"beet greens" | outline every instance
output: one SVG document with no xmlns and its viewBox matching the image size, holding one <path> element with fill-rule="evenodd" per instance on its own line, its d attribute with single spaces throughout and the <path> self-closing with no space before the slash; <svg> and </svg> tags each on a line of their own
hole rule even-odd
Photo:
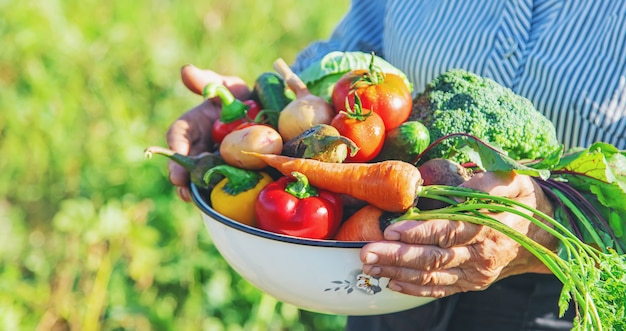
<svg viewBox="0 0 626 331">
<path fill-rule="evenodd" d="M 457 147 L 469 156 L 480 171 L 509 171 L 532 176 L 553 202 L 555 209 L 554 217 L 509 198 L 494 196 L 478 191 L 460 187 L 436 185 L 424 186 L 417 196 L 447 202 L 449 206 L 437 209 L 423 211 L 413 207 L 392 221 L 413 220 L 445 219 L 472 223 L 492 227 L 516 241 L 543 262 L 564 285 L 559 302 L 561 314 L 565 312 L 570 301 L 574 300 L 577 315 L 574 326 L 574 330 L 626 330 L 626 230 L 626 153 L 607 143 L 596 143 L 586 149 L 578 149 L 563 155 L 561 148 L 542 160 L 521 163 L 512 159 L 495 147 L 467 134 L 454 134 L 456 138 L 464 138 Z M 485 211 L 513 213 L 527 219 L 559 240 L 560 246 L 556 253 L 550 250 L 488 215 L 480 212 Z M 523 212 L 520 208 L 531 213 Z"/>
</svg>

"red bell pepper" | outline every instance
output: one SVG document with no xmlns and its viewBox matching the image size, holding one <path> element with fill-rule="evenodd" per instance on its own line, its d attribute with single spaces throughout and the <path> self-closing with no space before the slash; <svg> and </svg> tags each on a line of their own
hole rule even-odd
<svg viewBox="0 0 626 331">
<path fill-rule="evenodd" d="M 341 222 L 343 214 L 343 205 L 339 195 L 329 191 L 317 189 L 310 185 L 307 178 L 303 174 L 295 172 L 291 176 L 285 176 L 268 185 L 260 192 L 255 205 L 257 220 L 257 227 L 264 230 L 281 234 L 312 239 L 328 239 L 333 237 Z"/>
<path fill-rule="evenodd" d="M 221 143 L 224 137 L 240 125 L 249 122 L 253 123 L 261 121 L 257 118 L 261 110 L 261 105 L 253 99 L 241 101 L 235 98 L 231 92 L 223 84 L 215 83 L 209 83 L 203 89 L 202 93 L 205 99 L 218 97 L 221 101 L 222 109 L 219 119 L 214 122 L 212 128 L 212 138 L 214 143 Z"/>
<path fill-rule="evenodd" d="M 253 100 L 247 100 L 242 102 L 249 107 L 246 113 L 246 117 L 240 118 L 228 123 L 223 122 L 221 119 L 217 119 L 213 124 L 211 133 L 212 135 L 212 139 L 214 143 L 221 143 L 225 136 L 236 129 L 242 128 L 249 125 L 258 124 L 255 120 L 256 116 L 260 113 L 261 109 L 257 102 Z"/>
</svg>

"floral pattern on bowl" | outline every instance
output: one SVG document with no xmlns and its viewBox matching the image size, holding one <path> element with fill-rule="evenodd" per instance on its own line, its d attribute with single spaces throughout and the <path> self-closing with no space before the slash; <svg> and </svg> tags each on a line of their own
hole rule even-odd
<svg viewBox="0 0 626 331">
<path fill-rule="evenodd" d="M 348 280 L 337 280 L 330 282 L 337 285 L 335 286 L 324 289 L 324 291 L 334 291 L 345 290 L 347 295 L 353 292 L 355 288 L 366 294 L 373 295 L 378 293 L 382 291 L 383 285 L 382 283 L 384 279 L 380 277 L 371 276 L 364 273 L 360 270 L 357 270 L 349 274 Z"/>
</svg>

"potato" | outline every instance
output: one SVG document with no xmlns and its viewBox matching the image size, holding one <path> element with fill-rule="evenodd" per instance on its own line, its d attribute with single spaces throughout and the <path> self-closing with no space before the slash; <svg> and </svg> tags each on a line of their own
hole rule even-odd
<svg viewBox="0 0 626 331">
<path fill-rule="evenodd" d="M 277 71 L 284 79 L 286 84 L 295 94 L 296 98 L 287 104 L 279 114 L 277 129 L 285 141 L 293 139 L 306 130 L 318 124 L 330 124 L 335 114 L 331 104 L 324 99 L 309 92 L 306 85 L 291 69 L 283 59 L 279 58 L 274 63 L 274 67 Z"/>
<path fill-rule="evenodd" d="M 225 136 L 219 147 L 220 154 L 224 161 L 230 165 L 244 169 L 255 170 L 264 168 L 268 165 L 263 161 L 255 156 L 243 154 L 242 151 L 251 152 L 275 154 L 279 154 L 282 152 L 283 142 L 281 135 L 274 129 L 266 125 L 254 125 L 233 131 Z"/>
<path fill-rule="evenodd" d="M 302 97 L 298 96 L 295 100 L 290 103 L 279 113 L 278 124 L 278 130 L 285 141 L 291 140 L 303 132 L 318 124 L 330 124 L 333 118 L 336 114 L 331 105 L 324 100 L 313 95 L 306 95 Z"/>
</svg>

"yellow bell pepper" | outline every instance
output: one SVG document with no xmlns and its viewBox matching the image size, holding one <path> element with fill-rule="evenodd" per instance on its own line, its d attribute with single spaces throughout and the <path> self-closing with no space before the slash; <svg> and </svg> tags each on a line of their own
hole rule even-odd
<svg viewBox="0 0 626 331">
<path fill-rule="evenodd" d="M 240 169 L 229 165 L 220 165 L 212 168 L 205 173 L 204 177 L 204 181 L 208 183 L 213 175 L 220 174 L 225 177 L 217 183 L 210 193 L 210 201 L 213 208 L 219 213 L 235 221 L 251 226 L 256 226 L 256 222 L 255 203 L 260 191 L 268 184 L 274 180 L 264 172 Z"/>
</svg>

